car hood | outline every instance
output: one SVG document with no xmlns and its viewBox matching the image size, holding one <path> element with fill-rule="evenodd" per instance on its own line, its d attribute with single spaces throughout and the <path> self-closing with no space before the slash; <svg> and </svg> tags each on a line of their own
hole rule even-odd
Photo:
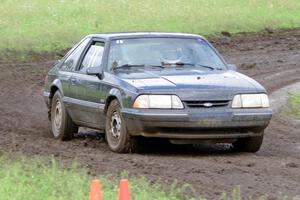
<svg viewBox="0 0 300 200">
<path fill-rule="evenodd" d="M 119 72 L 116 75 L 121 79 L 127 83 L 138 89 L 139 93 L 169 94 L 176 94 L 183 100 L 192 100 L 190 99 L 205 100 L 209 99 L 212 100 L 231 100 L 235 94 L 244 93 L 252 93 L 265 92 L 265 89 L 258 83 L 252 79 L 240 73 L 228 70 L 215 71 L 204 71 L 192 69 L 191 70 L 173 69 L 175 70 L 144 71 L 140 70 Z"/>
</svg>

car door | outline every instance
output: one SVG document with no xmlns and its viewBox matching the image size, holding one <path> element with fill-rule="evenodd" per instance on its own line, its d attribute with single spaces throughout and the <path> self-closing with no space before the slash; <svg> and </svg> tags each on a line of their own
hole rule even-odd
<svg viewBox="0 0 300 200">
<path fill-rule="evenodd" d="M 88 75 L 86 72 L 88 68 L 93 67 L 100 67 L 102 62 L 102 58 L 105 44 L 103 40 L 99 39 L 92 39 L 78 64 L 78 65 L 75 71 L 72 75 L 70 89 L 75 93 L 76 99 L 75 103 L 76 105 L 73 110 L 73 114 L 76 115 L 76 120 L 78 124 L 94 128 L 103 129 L 105 124 L 104 107 L 104 96 L 102 92 L 101 81 L 97 76 L 93 75 Z"/>
<path fill-rule="evenodd" d="M 70 87 L 71 83 L 72 76 L 75 70 L 80 58 L 81 53 L 83 52 L 90 40 L 90 38 L 86 38 L 81 41 L 71 49 L 65 57 L 62 63 L 59 67 L 58 72 L 58 80 L 60 81 L 62 88 L 63 97 L 63 101 L 68 111 L 72 118 L 73 120 L 72 111 L 72 103 L 71 99 L 72 99 L 76 98 L 75 94 L 76 95 Z"/>
</svg>

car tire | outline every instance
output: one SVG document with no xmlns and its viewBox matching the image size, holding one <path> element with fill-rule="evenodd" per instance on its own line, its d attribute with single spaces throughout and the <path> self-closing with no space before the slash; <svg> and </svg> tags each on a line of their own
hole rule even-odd
<svg viewBox="0 0 300 200">
<path fill-rule="evenodd" d="M 121 113 L 121 107 L 119 102 L 115 98 L 110 104 L 107 111 L 106 116 L 106 125 L 105 130 L 106 128 L 105 134 L 106 140 L 110 149 L 114 152 L 121 153 L 130 153 L 134 152 L 137 148 L 137 138 L 130 136 L 128 132 L 127 133 L 126 125 Z"/>
<path fill-rule="evenodd" d="M 241 138 L 236 141 L 232 144 L 233 146 L 234 151 L 245 152 L 250 152 L 254 153 L 258 151 L 260 151 L 259 150 L 262 144 L 263 140 L 263 138 L 264 134 L 262 132 L 260 136 L 251 137 L 247 138 Z"/>
<path fill-rule="evenodd" d="M 78 131 L 78 126 L 74 123 L 69 115 L 66 110 L 62 100 L 62 96 L 60 92 L 56 91 L 52 99 L 51 110 L 51 128 L 54 138 L 64 140 L 69 140 L 73 138 L 75 133 L 79 132 Z"/>
</svg>

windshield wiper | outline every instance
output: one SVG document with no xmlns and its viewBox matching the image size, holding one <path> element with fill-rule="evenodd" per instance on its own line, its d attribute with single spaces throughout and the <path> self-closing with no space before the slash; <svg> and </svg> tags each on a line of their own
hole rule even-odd
<svg viewBox="0 0 300 200">
<path fill-rule="evenodd" d="M 153 67 L 158 68 L 165 68 L 165 67 L 161 65 L 157 65 L 141 64 L 123 64 L 125 65 L 121 65 L 114 68 L 111 70 L 115 70 L 123 68 L 124 70 L 124 68 L 126 69 L 130 69 L 136 67 L 149 67 L 153 68 L 151 67 L 155 68 Z"/>
<path fill-rule="evenodd" d="M 181 66 L 186 65 L 195 66 L 195 64 L 191 63 L 178 62 L 172 63 L 162 62 L 162 65 L 172 65 Z"/>
<path fill-rule="evenodd" d="M 147 67 L 153 67 L 162 68 L 166 68 L 164 66 L 160 65 L 144 65 Z"/>
<path fill-rule="evenodd" d="M 195 65 L 197 66 L 201 66 L 199 67 L 207 68 L 213 70 L 215 70 L 215 68 L 210 66 L 199 64 Z"/>
<path fill-rule="evenodd" d="M 182 62 L 172 63 L 166 63 L 162 62 L 162 65 L 153 65 L 137 64 L 126 64 L 118 66 L 112 69 L 113 70 L 122 69 L 120 68 L 125 69 L 123 68 L 128 69 L 130 69 L 136 67 L 150 67 L 165 68 L 164 65 L 169 65 L 182 66 L 186 65 L 193 66 L 198 66 L 206 68 L 213 70 L 223 70 L 220 68 L 216 68 L 209 66 L 200 64 L 186 63 Z"/>
<path fill-rule="evenodd" d="M 143 64 L 125 64 L 123 65 L 122 65 L 112 68 L 112 70 L 116 70 L 121 68 L 125 69 L 123 68 L 127 69 L 130 68 L 128 69 L 135 67 L 145 67 L 145 65 Z"/>
<path fill-rule="evenodd" d="M 210 66 L 199 64 L 188 63 L 182 62 L 178 62 L 176 63 L 162 63 L 165 65 L 171 65 L 182 66 L 186 65 L 193 66 L 199 66 L 213 70 L 217 69 L 215 68 Z"/>
<path fill-rule="evenodd" d="M 187 65 L 191 66 L 195 66 L 195 64 L 191 63 L 178 62 L 173 64 L 176 64 L 174 65 L 182 66 Z"/>
<path fill-rule="evenodd" d="M 162 65 L 171 65 L 182 66 L 186 65 L 193 66 L 198 66 L 206 68 L 213 70 L 222 70 L 222 68 L 217 68 L 206 65 L 201 64 L 187 63 L 183 62 L 169 63 L 162 62 Z"/>
</svg>

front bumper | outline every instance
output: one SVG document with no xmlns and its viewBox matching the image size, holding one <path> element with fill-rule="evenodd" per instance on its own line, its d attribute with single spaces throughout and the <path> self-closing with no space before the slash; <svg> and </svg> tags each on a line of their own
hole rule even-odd
<svg viewBox="0 0 300 200">
<path fill-rule="evenodd" d="M 226 139 L 244 137 L 251 137 L 261 135 L 263 130 L 266 128 L 270 121 L 272 116 L 272 110 L 268 108 L 252 109 L 232 109 L 228 108 L 220 109 L 205 109 L 164 110 L 160 109 L 122 109 L 122 115 L 127 125 L 127 129 L 131 135 L 139 135 L 147 137 L 155 137 L 175 139 Z"/>
</svg>

